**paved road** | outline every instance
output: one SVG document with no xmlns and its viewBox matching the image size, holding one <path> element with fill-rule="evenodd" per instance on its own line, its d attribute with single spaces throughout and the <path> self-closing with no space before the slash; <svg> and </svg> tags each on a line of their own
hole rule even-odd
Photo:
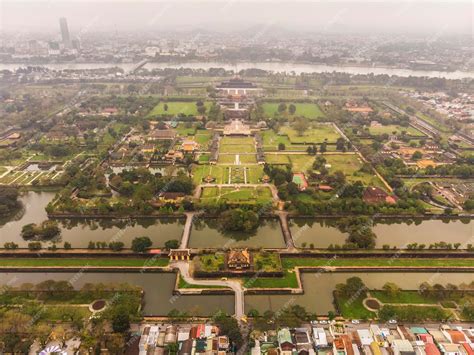
<svg viewBox="0 0 474 355">
<path fill-rule="evenodd" d="M 188 246 L 193 220 L 196 215 L 198 215 L 198 212 L 187 212 L 185 213 L 186 217 L 186 220 L 182 237 L 180 245 L 180 249 L 184 249 L 188 248 Z"/>
<path fill-rule="evenodd" d="M 284 237 L 286 246 L 289 252 L 290 251 L 296 251 L 296 249 L 288 224 L 288 212 L 284 211 L 276 211 L 275 213 L 280 219 L 282 230 Z"/>
<path fill-rule="evenodd" d="M 182 278 L 188 283 L 191 284 L 207 286 L 222 286 L 230 288 L 234 291 L 235 295 L 235 316 L 239 321 L 244 315 L 244 289 L 239 281 L 233 280 L 209 280 L 195 279 L 189 275 L 189 263 L 186 261 L 177 261 L 171 263 L 169 267 L 175 268 L 179 270 Z"/>
</svg>

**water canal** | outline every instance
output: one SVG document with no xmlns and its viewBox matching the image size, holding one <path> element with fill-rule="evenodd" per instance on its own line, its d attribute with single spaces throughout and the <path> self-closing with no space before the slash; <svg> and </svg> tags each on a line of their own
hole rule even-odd
<svg viewBox="0 0 474 355">
<path fill-rule="evenodd" d="M 130 246 L 131 240 L 139 236 L 148 236 L 154 241 L 154 247 L 162 247 L 167 240 L 174 239 L 180 240 L 184 229 L 184 219 L 124 219 L 120 220 L 96 219 L 60 219 L 59 223 L 62 230 L 60 238 L 56 242 L 60 245 L 67 240 L 75 248 L 85 248 L 90 241 L 99 242 L 122 241 L 126 246 Z M 376 220 L 373 229 L 377 236 L 376 247 L 381 248 L 385 244 L 403 249 L 408 243 L 429 244 L 438 242 L 461 243 L 463 248 L 468 244 L 474 244 L 474 224 L 470 219 L 450 220 L 433 219 L 429 220 L 407 218 L 403 220 L 392 219 Z M 277 219 L 265 219 L 253 234 L 238 233 L 224 233 L 218 229 L 218 219 L 198 219 L 193 222 L 189 244 L 193 248 L 221 248 L 244 247 L 284 248 L 285 244 L 280 224 Z M 44 207 L 55 197 L 55 192 L 43 192 L 27 191 L 20 197 L 24 208 L 9 220 L 0 220 L 0 245 L 12 241 L 23 247 L 27 247 L 28 242 L 21 237 L 21 230 L 24 225 L 31 223 L 40 223 L 48 218 Z M 336 227 L 335 219 L 321 219 L 293 218 L 289 222 L 291 232 L 296 246 L 301 247 L 313 244 L 315 248 L 326 248 L 331 244 L 344 244 L 347 236 Z"/>
</svg>

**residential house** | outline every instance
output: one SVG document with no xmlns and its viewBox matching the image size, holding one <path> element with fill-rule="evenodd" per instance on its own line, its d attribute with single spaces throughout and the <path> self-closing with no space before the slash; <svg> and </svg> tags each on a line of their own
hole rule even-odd
<svg viewBox="0 0 474 355">
<path fill-rule="evenodd" d="M 297 349 L 292 340 L 291 334 L 288 328 L 283 328 L 279 330 L 277 335 L 280 353 L 282 355 L 292 355 L 293 350 Z"/>
</svg>

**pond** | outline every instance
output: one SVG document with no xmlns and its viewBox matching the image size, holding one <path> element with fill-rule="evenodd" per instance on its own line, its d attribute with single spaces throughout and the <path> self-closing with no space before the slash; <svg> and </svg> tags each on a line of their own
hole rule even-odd
<svg viewBox="0 0 474 355">
<path fill-rule="evenodd" d="M 474 244 L 473 231 L 474 224 L 469 219 L 455 220 L 425 220 L 421 219 L 411 220 L 407 218 L 406 220 L 397 220 L 391 219 L 377 220 L 372 230 L 377 234 L 376 247 L 380 248 L 385 244 L 402 248 L 411 243 L 426 244 L 427 247 L 430 244 L 444 241 L 448 243 L 461 243 L 463 248 L 469 243 Z M 290 219 L 290 229 L 296 245 L 301 247 L 304 242 L 308 246 L 313 243 L 315 248 L 326 248 L 331 244 L 337 244 L 341 245 L 345 243 L 347 235 L 339 230 L 336 225 L 337 220 L 315 220 L 299 218 Z"/>
<path fill-rule="evenodd" d="M 349 278 L 355 276 L 360 277 L 369 289 L 381 289 L 386 282 L 393 282 L 402 288 L 408 290 L 417 290 L 420 284 L 426 281 L 432 284 L 438 283 L 444 285 L 448 283 L 458 285 L 464 283 L 469 283 L 474 281 L 474 274 L 470 273 L 449 273 L 445 272 L 439 273 L 417 272 L 363 272 L 359 273 L 351 272 L 333 272 L 329 273 L 302 273 L 302 279 L 304 290 L 304 294 L 300 295 L 247 295 L 245 298 L 245 310 L 256 309 L 261 313 L 267 310 L 277 311 L 285 307 L 298 304 L 306 308 L 307 312 L 313 312 L 317 314 L 327 314 L 328 311 L 334 310 L 332 294 L 337 284 L 343 283 Z"/>
<path fill-rule="evenodd" d="M 259 227 L 254 233 L 234 232 L 223 232 L 219 230 L 219 224 L 217 219 L 196 219 L 193 223 L 189 243 L 189 247 L 194 248 L 223 248 L 246 247 L 280 248 L 284 248 L 285 244 L 279 220 L 275 219 L 267 219 L 261 220 Z"/>
<path fill-rule="evenodd" d="M 57 272 L 49 273 L 43 272 L 31 273 L 0 273 L 0 284 L 13 287 L 17 287 L 25 283 L 31 283 L 36 284 L 46 280 L 53 280 L 57 281 L 64 280 L 69 281 L 77 290 L 87 283 L 96 283 L 113 284 L 126 283 L 141 287 L 144 291 L 144 315 L 166 315 L 173 309 L 177 309 L 181 311 L 186 311 L 193 315 L 204 316 L 210 315 L 221 309 L 230 314 L 234 314 L 234 295 L 228 295 L 221 296 L 211 295 L 194 295 L 174 296 L 172 293 L 174 286 L 176 277 L 175 273 L 112 273 L 85 272 L 80 273 L 62 272 Z"/>
<path fill-rule="evenodd" d="M 61 231 L 61 235 L 54 240 L 60 246 L 66 241 L 72 244 L 72 248 L 83 248 L 88 246 L 89 241 L 100 242 L 122 241 L 127 248 L 131 245 L 131 241 L 136 237 L 147 236 L 151 238 L 154 247 L 163 247 L 166 241 L 172 239 L 181 240 L 184 227 L 184 219 L 171 218 L 169 219 L 125 219 L 121 220 L 103 219 L 62 219 L 58 220 Z M 48 218 L 44 207 L 55 197 L 55 192 L 34 192 L 30 191 L 20 197 L 24 208 L 16 214 L 12 220 L 0 222 L 0 247 L 6 242 L 13 241 L 21 247 L 27 247 L 29 241 L 25 240 L 21 237 L 21 230 L 24 225 L 31 223 L 40 223 Z"/>
</svg>

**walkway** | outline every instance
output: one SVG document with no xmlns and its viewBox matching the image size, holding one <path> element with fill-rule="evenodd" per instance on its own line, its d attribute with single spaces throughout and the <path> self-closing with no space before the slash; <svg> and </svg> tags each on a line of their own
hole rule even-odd
<svg viewBox="0 0 474 355">
<path fill-rule="evenodd" d="M 182 237 L 180 247 L 180 249 L 187 249 L 189 241 L 192 225 L 193 220 L 196 215 L 198 215 L 198 212 L 185 212 L 186 218 L 186 220 Z"/>
<path fill-rule="evenodd" d="M 255 184 L 235 184 L 237 183 L 221 184 L 210 183 L 208 184 L 201 184 L 196 187 L 194 194 L 194 198 L 199 199 L 201 195 L 202 191 L 202 188 L 207 187 L 224 187 L 247 188 L 257 188 L 262 187 L 269 188 L 272 194 L 272 199 L 276 202 L 280 201 L 280 198 L 278 196 L 278 191 L 275 185 L 269 183 Z"/>
<path fill-rule="evenodd" d="M 288 212 L 284 211 L 275 211 L 276 215 L 279 217 L 283 234 L 284 236 L 286 246 L 289 252 L 290 251 L 295 252 L 297 251 L 290 231 L 288 223 Z"/>
<path fill-rule="evenodd" d="M 230 288 L 234 291 L 235 295 L 235 316 L 239 321 L 244 315 L 244 289 L 239 281 L 233 280 L 201 280 L 195 279 L 189 275 L 189 263 L 186 261 L 177 261 L 170 263 L 170 267 L 173 268 L 178 269 L 182 277 L 187 283 L 196 285 L 209 286 L 221 286 Z"/>
</svg>

